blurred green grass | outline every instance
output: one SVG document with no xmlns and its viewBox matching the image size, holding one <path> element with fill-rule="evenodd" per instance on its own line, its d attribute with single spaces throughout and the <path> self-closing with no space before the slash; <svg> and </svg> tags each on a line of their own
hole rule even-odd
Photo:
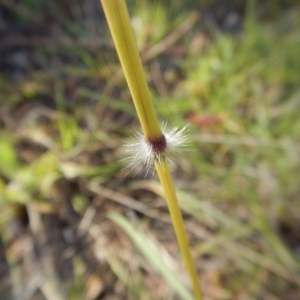
<svg viewBox="0 0 300 300">
<path fill-rule="evenodd" d="M 0 235 L 6 255 L 1 259 L 7 261 L 7 275 L 0 287 L 12 300 L 24 292 L 24 299 L 108 299 L 113 296 L 125 299 L 176 299 L 176 291 L 186 292 L 187 282 L 156 177 L 145 179 L 143 170 L 125 176 L 123 143 L 138 126 L 131 100 L 98 3 L 89 0 L 85 3 L 26 1 L 15 5 L 4 3 L 4 9 L 10 13 L 5 17 L 6 27 L 13 22 L 32 35 L 27 39 L 29 46 L 16 44 L 1 49 L 6 57 L 18 50 L 28 60 L 25 75 L 15 61 L 0 74 L 0 92 L 2 100 L 0 106 Z M 156 107 L 162 120 L 166 120 L 169 126 L 183 126 L 190 122 L 191 144 L 188 151 L 176 159 L 173 172 L 199 272 L 208 299 L 298 299 L 300 295 L 299 282 L 299 248 L 300 182 L 299 178 L 300 154 L 300 70 L 300 9 L 296 4 L 283 6 L 282 11 L 268 2 L 255 6 L 253 1 L 248 1 L 239 28 L 228 32 L 215 20 L 200 14 L 199 20 L 194 25 L 193 12 L 199 6 L 176 1 L 169 7 L 160 2 L 130 1 L 130 12 Z M 112 211 L 126 215 L 127 220 L 115 214 L 114 218 L 123 231 L 105 216 Z M 164 273 L 156 262 L 158 252 L 170 270 Z M 28 240 L 45 255 L 34 255 L 28 248 Z M 30 25 L 31 21 L 40 26 L 41 33 L 36 34 Z M 164 281 L 173 271 L 183 286 L 175 280 Z M 40 276 L 39 281 L 28 269 L 28 262 Z M 158 44 L 165 45 L 160 52 L 152 51 Z M 62 259 L 63 263 L 49 269 L 49 265 Z M 147 240 L 153 249 L 146 243 L 138 243 L 137 250 L 133 245 L 141 240 Z M 184 22 L 190 26 L 188 30 L 181 29 Z M 30 280 L 34 283 L 31 289 L 25 286 Z M 274 15 L 265 8 L 274 7 Z M 62 232 L 61 240 L 53 233 Z M 51 249 L 51 240 L 58 247 Z M 136 230 L 128 233 L 132 225 Z M 8 34 L 3 45 L 8 44 Z"/>
</svg>

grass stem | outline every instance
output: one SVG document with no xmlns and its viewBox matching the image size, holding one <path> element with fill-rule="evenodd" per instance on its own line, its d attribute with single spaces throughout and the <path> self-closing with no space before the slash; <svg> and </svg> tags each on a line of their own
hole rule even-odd
<svg viewBox="0 0 300 300">
<path fill-rule="evenodd" d="M 157 119 L 156 115 L 145 76 L 137 47 L 133 33 L 125 0 L 101 0 L 108 23 L 125 76 L 141 123 L 145 138 L 154 143 L 164 138 L 161 128 Z M 196 269 L 192 259 L 186 233 L 173 182 L 167 161 L 165 157 L 161 160 L 154 159 L 155 166 L 163 188 L 174 228 L 181 252 L 188 272 L 192 282 L 195 298 L 199 300 L 203 299 L 202 293 L 198 281 Z"/>
<path fill-rule="evenodd" d="M 160 127 L 151 98 L 149 90 L 143 68 L 132 29 L 125 0 L 101 0 L 102 4 L 118 55 L 131 93 L 145 137 L 153 139 L 160 137 L 162 133 Z"/>
<path fill-rule="evenodd" d="M 173 226 L 175 231 L 180 249 L 188 272 L 192 282 L 193 289 L 196 299 L 203 299 L 202 292 L 199 285 L 198 278 L 194 263 L 191 255 L 186 232 L 184 226 L 182 215 L 179 207 L 177 198 L 172 178 L 170 172 L 168 164 L 166 160 L 161 163 L 155 163 L 155 165 L 161 184 L 162 185 L 167 203 L 171 217 Z"/>
</svg>

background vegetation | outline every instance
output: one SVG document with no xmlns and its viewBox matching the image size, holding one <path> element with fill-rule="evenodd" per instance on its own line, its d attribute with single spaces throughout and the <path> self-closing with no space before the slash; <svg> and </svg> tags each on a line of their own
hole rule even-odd
<svg viewBox="0 0 300 300">
<path fill-rule="evenodd" d="M 0 207 L 0 299 L 179 299 L 188 294 L 189 282 L 183 266 L 160 186 L 156 177 L 139 169 L 126 174 L 123 145 L 139 125 L 100 5 L 96 0 L 78 1 L 74 0 L 52 1 L 25 0 L 21 2 L 2 0 L 0 4 Z M 173 172 L 192 248 L 207 299 L 278 299 L 295 300 L 300 298 L 300 217 L 300 120 L 299 116 L 300 102 L 300 8 L 296 1 L 202 1 L 141 1 L 129 1 L 130 14 L 156 107 L 162 120 L 167 120 L 169 125 L 183 126 L 190 122 L 191 148 L 176 159 Z"/>
</svg>

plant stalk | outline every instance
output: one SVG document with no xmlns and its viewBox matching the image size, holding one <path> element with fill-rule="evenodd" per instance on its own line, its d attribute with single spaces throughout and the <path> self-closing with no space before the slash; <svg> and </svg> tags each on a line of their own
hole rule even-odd
<svg viewBox="0 0 300 300">
<path fill-rule="evenodd" d="M 168 163 L 165 159 L 162 163 L 155 162 L 155 165 L 160 181 L 163 188 L 168 207 L 172 221 L 173 227 L 175 231 L 178 243 L 184 260 L 186 268 L 188 272 L 191 279 L 194 293 L 196 299 L 203 299 L 202 292 L 198 281 L 198 277 L 190 250 L 182 216 L 178 202 L 172 178 L 170 172 Z"/>
<path fill-rule="evenodd" d="M 127 9 L 126 2 L 123 0 L 101 0 L 101 1 L 113 39 L 121 63 L 138 115 L 145 137 L 151 139 L 161 138 L 162 133 L 151 98 L 148 86 L 137 47 Z"/>
<path fill-rule="evenodd" d="M 129 15 L 127 9 L 125 0 L 100 0 L 102 4 L 115 45 L 131 93 L 146 140 L 147 139 L 160 139 L 163 135 L 154 109 L 146 79 L 137 47 L 131 25 Z M 155 166 L 163 188 L 174 228 L 178 242 L 186 267 L 192 282 L 195 298 L 199 300 L 202 300 L 203 298 L 196 271 L 191 254 L 185 229 L 174 186 L 167 161 L 164 158 L 162 162 L 155 161 Z"/>
</svg>

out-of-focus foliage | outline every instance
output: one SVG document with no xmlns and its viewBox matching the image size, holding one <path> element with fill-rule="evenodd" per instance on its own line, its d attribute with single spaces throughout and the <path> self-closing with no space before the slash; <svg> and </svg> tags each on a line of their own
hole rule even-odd
<svg viewBox="0 0 300 300">
<path fill-rule="evenodd" d="M 176 299 L 175 294 L 185 295 L 188 284 L 159 184 L 155 175 L 145 177 L 143 169 L 128 173 L 124 165 L 123 142 L 133 135 L 138 125 L 127 87 L 114 50 L 100 5 L 97 1 L 32 1 L 14 2 L 4 1 L 0 6 L 0 68 L 0 249 L 6 251 L 0 257 L 0 294 L 7 299 L 81 299 Z M 173 1 L 144 1 L 128 1 L 133 25 L 155 104 L 163 121 L 170 125 L 183 126 L 190 122 L 190 149 L 174 160 L 173 172 L 199 274 L 208 299 L 299 299 L 299 227 L 300 203 L 299 199 L 300 135 L 300 55 L 300 7 L 293 1 L 265 1 L 261 3 L 233 4 L 229 1 Z M 106 217 L 113 211 L 113 221 Z"/>
</svg>

